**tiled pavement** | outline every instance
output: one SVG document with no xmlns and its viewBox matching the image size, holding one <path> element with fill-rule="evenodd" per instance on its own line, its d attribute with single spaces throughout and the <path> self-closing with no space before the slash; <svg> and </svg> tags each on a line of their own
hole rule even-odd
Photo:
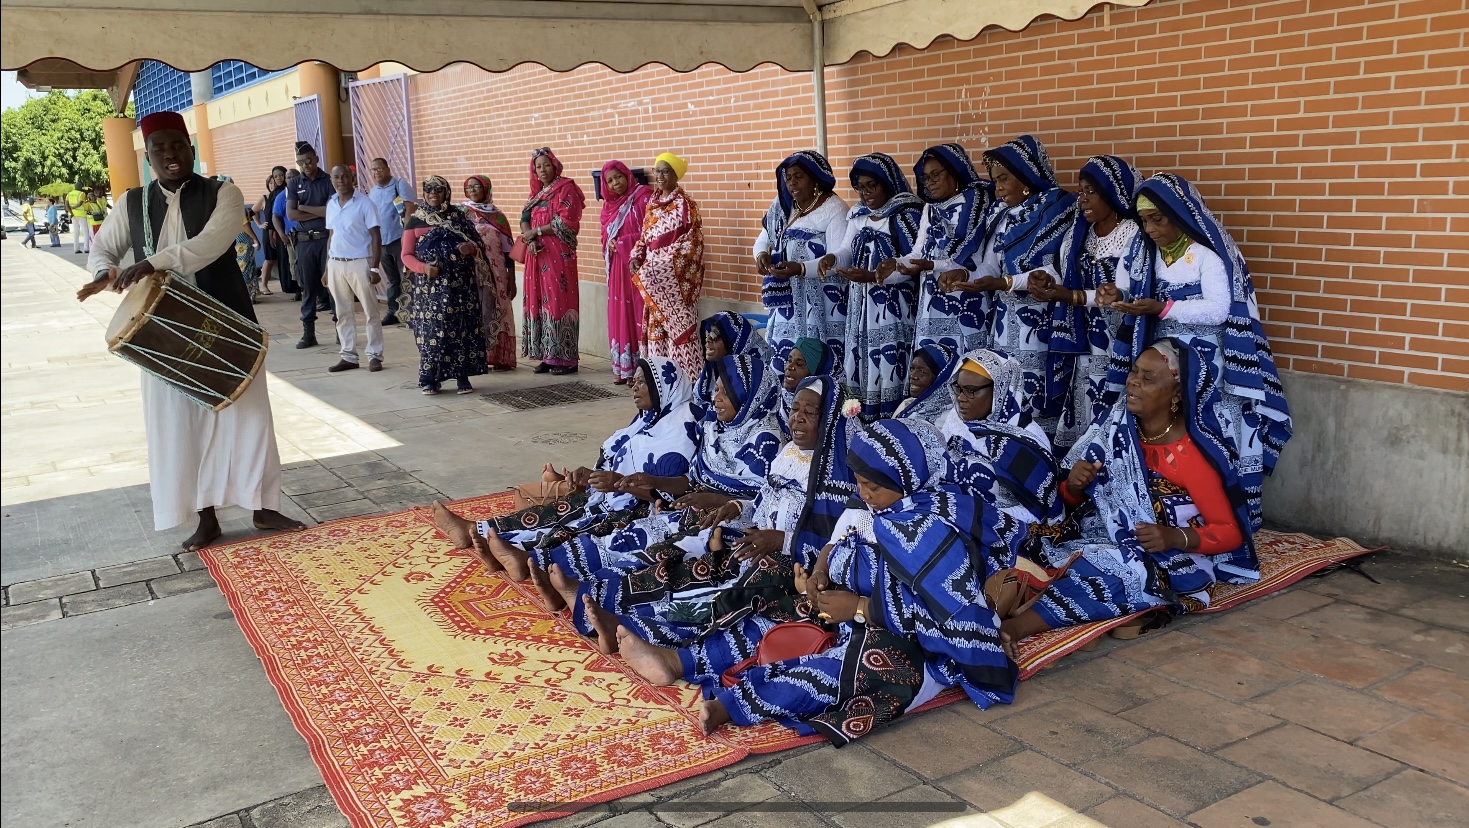
<svg viewBox="0 0 1469 828">
<path fill-rule="evenodd" d="M 908 718 L 841 751 L 818 746 L 757 758 L 548 825 L 617 827 L 770 825 L 905 828 L 953 821 L 968 826 L 1336 826 L 1432 826 L 1465 824 L 1469 809 L 1469 569 L 1387 552 L 1364 566 L 1381 584 L 1344 570 L 1219 616 L 1179 619 L 1171 628 L 1136 642 L 1105 641 L 1022 684 L 1015 704 L 981 711 L 964 702 Z M 106 392 L 62 400 L 52 412 L 43 391 L 17 395 L 14 388 L 44 375 L 12 354 L 12 334 L 36 340 L 47 330 L 14 325 L 10 288 L 14 253 L 6 249 L 6 370 L 6 569 L 36 573 L 5 587 L 5 673 L 26 675 L 25 641 L 49 641 L 73 628 L 97 636 L 97 620 L 143 617 L 133 605 L 196 590 L 158 605 L 186 607 L 189 627 L 229 616 L 193 555 L 161 555 L 174 540 L 136 528 L 130 512 L 146 513 L 146 495 L 116 486 L 138 483 L 135 446 L 92 452 L 56 448 L 10 464 L 49 418 L 67 418 L 91 407 L 137 405 L 122 383 L 105 382 Z M 473 398 L 426 400 L 324 375 L 321 354 L 271 350 L 278 428 L 289 463 L 284 482 L 293 514 L 319 520 L 403 508 L 439 496 L 464 497 L 518 481 L 537 457 L 574 461 L 591 452 L 626 404 L 618 399 L 515 415 Z M 302 788 L 309 764 L 287 775 L 297 786 L 242 784 L 221 797 L 209 828 L 336 828 L 347 824 L 321 786 Z M 14 728 L 26 719 L 6 704 L 6 822 L 29 794 L 10 780 L 14 762 L 52 750 L 81 758 L 92 745 L 134 737 L 121 723 L 103 719 L 95 741 L 73 747 L 76 716 L 30 745 Z M 145 803 L 148 811 L 105 822 L 28 820 L 27 825 L 122 824 L 177 828 L 188 821 L 148 815 L 189 811 L 147 787 L 169 767 L 140 776 L 116 764 L 79 776 L 108 780 L 112 798 Z M 102 509 L 81 539 L 98 548 L 155 549 L 129 558 L 76 556 L 83 566 L 57 568 L 43 517 L 86 508 Z M 247 653 L 231 661 L 220 681 L 264 682 Z M 276 754 L 284 764 L 304 762 L 304 748 L 286 736 Z M 265 304 L 265 315 L 282 337 L 290 333 L 286 310 Z M 66 490 L 77 471 L 117 483 Z M 112 364 L 78 357 L 71 371 L 111 370 Z M 217 735 L 202 730 L 194 752 L 209 756 Z M 282 729 L 279 721 L 243 723 L 256 734 Z M 40 664 L 42 680 L 80 681 Z M 497 382 L 532 386 L 540 381 L 523 373 Z M 191 709 L 161 714 L 191 727 Z M 877 812 L 871 802 L 928 809 Z M 389 350 L 406 348 L 399 330 L 390 333 Z M 227 716 L 237 691 L 220 690 Z M 202 788 L 184 796 L 198 801 L 218 792 Z M 850 809 L 810 808 L 810 803 L 843 803 Z M 102 687 L 103 694 L 128 694 L 128 686 Z M 50 501 L 25 502 L 40 489 Z M 151 644 L 149 629 L 132 633 Z"/>
</svg>

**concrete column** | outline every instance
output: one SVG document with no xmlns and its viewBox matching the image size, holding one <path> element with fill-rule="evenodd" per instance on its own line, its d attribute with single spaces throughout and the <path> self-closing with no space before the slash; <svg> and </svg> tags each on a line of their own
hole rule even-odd
<svg viewBox="0 0 1469 828">
<path fill-rule="evenodd" d="M 216 166 L 213 141 L 209 123 L 207 103 L 196 102 L 192 110 L 194 125 L 194 137 L 197 148 L 196 159 L 200 173 L 206 176 L 214 176 L 222 173 Z"/>
<path fill-rule="evenodd" d="M 308 62 L 297 67 L 301 97 L 317 95 L 320 102 L 324 146 L 317 148 L 322 168 L 327 169 L 346 160 L 343 148 L 342 107 L 339 74 L 335 68 L 322 63 Z"/>
<path fill-rule="evenodd" d="M 126 190 L 140 186 L 140 171 L 137 164 L 137 158 L 133 143 L 132 133 L 136 126 L 135 119 L 120 117 L 102 119 L 105 153 L 106 151 L 110 192 L 117 198 Z"/>
</svg>

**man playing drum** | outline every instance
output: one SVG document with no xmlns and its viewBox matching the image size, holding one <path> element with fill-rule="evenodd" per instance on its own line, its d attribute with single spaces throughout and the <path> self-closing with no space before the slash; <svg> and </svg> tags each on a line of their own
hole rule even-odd
<svg viewBox="0 0 1469 828">
<path fill-rule="evenodd" d="M 171 271 L 174 279 L 186 279 L 239 315 L 255 322 L 254 310 L 235 257 L 235 243 L 244 215 L 243 196 L 235 184 L 208 179 L 194 173 L 194 153 L 183 117 L 172 111 L 148 114 L 140 123 L 149 165 L 157 179 L 147 187 L 127 191 L 107 217 L 93 240 L 87 268 L 96 278 L 77 292 L 80 301 L 109 288 L 119 292 L 156 272 Z M 149 459 L 149 473 L 156 531 L 174 528 L 197 513 L 198 528 L 181 546 L 194 552 L 217 541 L 223 534 L 214 507 L 234 504 L 253 511 L 254 527 L 263 530 L 301 530 L 306 526 L 278 512 L 281 500 L 281 469 L 265 375 L 258 375 L 234 403 L 216 413 L 197 404 L 175 387 L 145 371 L 141 381 Z"/>
</svg>

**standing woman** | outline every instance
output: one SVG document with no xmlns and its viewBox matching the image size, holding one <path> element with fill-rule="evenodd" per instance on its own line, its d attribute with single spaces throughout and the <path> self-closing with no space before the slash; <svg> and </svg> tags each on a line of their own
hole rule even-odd
<svg viewBox="0 0 1469 828">
<path fill-rule="evenodd" d="M 843 371 L 847 385 L 860 401 L 864 420 L 892 416 L 907 391 L 907 370 L 912 351 L 916 289 L 911 279 L 887 286 L 876 277 L 879 263 L 911 252 L 915 244 L 924 203 L 913 193 L 905 176 L 891 157 L 877 152 L 857 159 L 850 173 L 851 183 L 861 202 L 848 213 L 846 235 L 842 244 L 821 259 L 818 272 L 824 277 L 831 271 L 850 282 Z"/>
<path fill-rule="evenodd" d="M 488 370 L 476 270 L 476 258 L 485 256 L 480 235 L 464 210 L 452 204 L 449 182 L 441 176 L 431 176 L 422 182 L 423 201 L 418 203 L 405 228 L 402 250 L 403 265 L 412 273 L 410 288 L 399 301 L 400 316 L 405 307 L 420 355 L 419 386 L 424 395 L 438 395 L 442 382 L 450 378 L 457 380 L 457 394 L 464 395 L 474 392 L 468 377 L 483 374 Z"/>
<path fill-rule="evenodd" d="M 627 385 L 636 371 L 643 324 L 643 298 L 634 283 L 630 262 L 634 247 L 640 236 L 646 205 L 653 195 L 653 189 L 635 180 L 630 169 L 620 161 L 612 160 L 602 166 L 604 197 L 600 214 L 602 248 L 606 267 L 608 337 L 613 374 L 617 385 Z"/>
<path fill-rule="evenodd" d="M 816 263 L 845 239 L 847 204 L 834 193 L 835 179 L 826 157 L 808 149 L 787 157 L 776 169 L 777 196 L 767 212 L 753 251 L 762 283 L 762 301 L 770 313 L 766 336 L 775 352 L 773 365 L 778 373 L 785 370 L 785 362 L 798 339 L 810 337 L 822 340 L 840 362 L 847 314 L 847 281 L 833 273 L 823 278 Z"/>
<path fill-rule="evenodd" d="M 508 218 L 493 203 L 492 181 L 486 175 L 472 175 L 464 183 L 465 211 L 477 230 L 485 254 L 484 258 L 476 260 L 477 286 L 480 299 L 482 328 L 487 343 L 489 368 L 493 371 L 514 370 L 516 363 L 516 350 L 514 332 L 513 301 L 516 296 L 513 263 L 508 254 L 514 240 Z"/>
<path fill-rule="evenodd" d="M 284 189 L 286 181 L 286 167 L 276 166 L 272 170 L 266 184 L 266 193 L 255 203 L 254 210 L 260 220 L 261 228 L 259 239 L 264 256 L 260 280 L 262 294 L 269 295 L 271 292 L 268 287 L 271 276 L 281 255 L 283 243 L 272 227 L 271 216 L 276 196 Z M 282 281 L 282 292 L 288 292 L 286 283 Z"/>
<path fill-rule="evenodd" d="M 914 167 L 920 197 L 927 203 L 920 222 L 917 241 L 910 254 L 889 259 L 878 267 L 878 276 L 884 280 L 896 271 L 919 280 L 915 328 L 915 348 L 940 343 L 958 353 L 989 346 L 989 299 L 986 295 L 951 292 L 940 287 L 939 274 L 954 270 L 971 271 L 976 268 L 983 239 L 984 217 L 993 196 L 978 174 L 964 148 L 956 143 L 933 146 L 923 152 Z"/>
<path fill-rule="evenodd" d="M 1053 303 L 1050 355 L 1053 376 L 1064 375 L 1064 361 L 1072 359 L 1070 384 L 1065 394 L 1054 440 L 1056 453 L 1063 456 L 1098 416 L 1109 410 L 1115 398 L 1107 396 L 1106 387 L 1112 344 L 1123 319 L 1122 312 L 1097 305 L 1096 294 L 1101 285 L 1115 285 L 1119 263 L 1141 231 L 1134 218 L 1133 193 L 1136 188 L 1136 173 L 1123 159 L 1113 156 L 1095 156 L 1081 168 L 1078 192 L 1078 212 L 1063 242 L 1060 256 L 1061 278 L 1058 284 L 1047 275 L 1030 277 L 1030 292 L 1035 298 Z"/>
<path fill-rule="evenodd" d="M 561 176 L 563 166 L 548 147 L 533 151 L 531 166 L 531 198 L 524 207 L 520 220 L 521 238 L 527 249 L 522 337 L 522 355 L 541 361 L 534 372 L 564 375 L 577 373 L 579 338 L 579 294 L 576 245 L 585 198 L 581 188 L 572 180 Z"/>
<path fill-rule="evenodd" d="M 679 184 L 687 170 L 687 161 L 666 151 L 657 157 L 653 170 L 657 192 L 648 204 L 631 262 L 636 281 L 645 301 L 643 342 L 648 355 L 672 359 L 689 377 L 699 377 L 704 361 L 698 328 L 698 303 L 704 276 L 702 222 L 697 203 L 686 194 Z"/>
</svg>

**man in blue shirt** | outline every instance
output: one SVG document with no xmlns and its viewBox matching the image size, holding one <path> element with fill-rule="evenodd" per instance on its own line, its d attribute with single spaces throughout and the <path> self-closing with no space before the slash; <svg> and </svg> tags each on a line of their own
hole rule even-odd
<svg viewBox="0 0 1469 828">
<path fill-rule="evenodd" d="M 399 321 L 396 315 L 398 299 L 401 295 L 401 241 L 406 217 L 412 214 L 414 191 L 407 181 L 394 177 L 386 158 L 376 158 L 371 161 L 370 171 L 374 185 L 367 195 L 377 208 L 382 247 L 381 269 L 387 280 L 387 313 L 382 320 L 383 325 L 397 325 Z"/>
<path fill-rule="evenodd" d="M 281 291 L 294 294 L 295 301 L 301 301 L 301 289 L 293 277 L 295 269 L 296 257 L 293 234 L 296 227 L 296 222 L 286 217 L 286 199 L 290 184 L 300 175 L 296 169 L 288 169 L 286 173 L 286 185 L 278 192 L 272 205 L 269 205 L 271 223 L 277 236 L 281 239 L 282 249 L 278 255 L 276 269 Z"/>
<path fill-rule="evenodd" d="M 318 346 L 314 327 L 318 311 L 331 310 L 331 299 L 323 284 L 328 258 L 328 233 L 325 220 L 327 203 L 336 195 L 330 176 L 319 167 L 319 157 L 309 142 L 301 141 L 296 143 L 296 162 L 302 174 L 286 188 L 286 217 L 298 223 L 293 235 L 296 249 L 296 266 L 294 275 L 303 295 L 300 314 L 304 334 L 295 347 L 301 350 Z M 337 317 L 334 311 L 332 315 L 334 323 Z"/>
<path fill-rule="evenodd" d="M 61 245 L 59 234 L 59 208 L 55 197 L 48 198 L 48 205 L 45 216 L 46 216 L 47 229 L 50 239 L 50 247 L 58 249 Z"/>
</svg>

